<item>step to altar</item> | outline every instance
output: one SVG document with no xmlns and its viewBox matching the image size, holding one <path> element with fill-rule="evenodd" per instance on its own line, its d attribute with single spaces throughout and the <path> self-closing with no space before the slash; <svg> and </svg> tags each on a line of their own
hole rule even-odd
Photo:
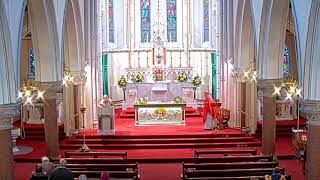
<svg viewBox="0 0 320 180">
<path fill-rule="evenodd" d="M 135 117 L 135 112 L 134 108 L 129 108 L 125 110 L 122 110 L 120 114 L 120 118 L 129 119 L 134 119 Z M 191 117 L 201 117 L 201 114 L 199 110 L 198 109 L 194 109 L 191 107 L 186 107 L 185 110 L 185 114 L 186 118 Z"/>
</svg>

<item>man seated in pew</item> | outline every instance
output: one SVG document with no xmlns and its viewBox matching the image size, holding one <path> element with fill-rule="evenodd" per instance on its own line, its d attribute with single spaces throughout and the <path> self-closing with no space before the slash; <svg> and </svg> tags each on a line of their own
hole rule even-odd
<svg viewBox="0 0 320 180">
<path fill-rule="evenodd" d="M 54 169 L 52 171 L 49 177 L 50 180 L 72 180 L 74 179 L 73 176 L 72 172 L 68 169 L 66 168 L 67 162 L 65 159 L 60 159 L 58 167 L 57 167 Z"/>
<path fill-rule="evenodd" d="M 203 108 L 203 121 L 205 124 L 205 125 L 204 129 L 207 130 L 211 130 L 214 126 L 215 128 L 215 122 L 213 118 L 213 112 L 211 104 L 213 103 L 213 100 L 211 96 L 209 91 L 205 91 L 205 98 Z"/>
<path fill-rule="evenodd" d="M 42 164 L 41 162 L 42 170 L 42 171 L 48 175 L 49 175 L 54 168 L 55 168 L 55 164 L 51 162 L 50 162 L 48 157 L 45 156 L 41 158 Z"/>
<path fill-rule="evenodd" d="M 41 164 L 37 164 L 35 169 L 36 170 L 32 172 L 32 176 L 31 176 L 30 180 L 47 180 L 48 178 L 48 176 L 43 172 Z"/>
<path fill-rule="evenodd" d="M 285 180 L 285 178 L 283 174 L 282 176 L 280 169 L 277 167 L 275 167 L 271 176 L 270 175 L 266 175 L 265 178 L 265 180 Z"/>
</svg>

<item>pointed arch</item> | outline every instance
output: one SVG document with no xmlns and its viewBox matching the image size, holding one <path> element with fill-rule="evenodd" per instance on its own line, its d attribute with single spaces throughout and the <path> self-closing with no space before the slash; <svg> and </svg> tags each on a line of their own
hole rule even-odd
<svg viewBox="0 0 320 180">
<path fill-rule="evenodd" d="M 239 0 L 237 10 L 236 22 L 235 29 L 235 33 L 237 34 L 235 40 L 235 58 L 236 56 L 235 63 L 236 67 L 240 68 L 241 69 L 248 67 L 249 63 L 254 63 L 254 54 L 255 48 L 253 18 L 250 3 L 249 1 L 243 0 Z"/>
<path fill-rule="evenodd" d="M 307 37 L 305 55 L 305 62 L 303 62 L 304 66 L 303 81 L 303 91 L 304 97 L 305 99 L 320 100 L 320 93 L 319 89 L 320 81 L 320 70 L 319 72 L 320 64 L 320 60 L 319 62 L 320 56 L 320 13 L 319 11 L 320 7 L 320 1 L 314 0 L 313 0 L 311 6 L 310 14 L 309 19 Z"/>
<path fill-rule="evenodd" d="M 55 16 L 55 8 L 53 2 L 48 0 L 42 1 L 34 1 L 28 0 L 28 10 L 30 10 L 30 14 L 31 30 L 33 36 L 32 40 L 35 53 L 35 59 L 37 59 L 36 66 L 36 81 L 58 81 L 62 79 L 62 65 L 61 50 L 59 44 L 59 39 L 57 26 L 57 22 Z M 65 5 L 62 6 L 64 9 Z"/>
<path fill-rule="evenodd" d="M 286 30 L 288 13 L 289 9 L 289 0 L 283 0 L 279 1 L 275 0 L 264 0 L 263 2 L 261 18 L 259 38 L 259 42 L 257 58 L 257 64 L 258 72 L 262 79 L 277 79 L 283 77 L 282 68 L 283 70 L 283 49 L 285 41 L 285 34 Z"/>
<path fill-rule="evenodd" d="M 5 6 L 4 2 L 1 0 L 0 3 L 0 44 L 0 81 L 1 85 L 0 90 L 0 104 L 5 104 L 14 103 L 18 100 L 16 99 L 17 95 L 17 92 L 19 87 L 18 84 L 19 79 L 18 74 L 19 76 L 18 68 L 16 67 L 18 63 L 16 59 L 14 59 L 14 56 L 12 50 L 12 43 L 10 38 L 11 36 L 11 32 L 9 28 L 8 15 Z"/>
</svg>

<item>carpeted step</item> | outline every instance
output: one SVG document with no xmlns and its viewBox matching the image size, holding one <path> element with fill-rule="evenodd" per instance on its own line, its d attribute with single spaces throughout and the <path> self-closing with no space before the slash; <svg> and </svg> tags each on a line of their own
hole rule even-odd
<svg viewBox="0 0 320 180">
<path fill-rule="evenodd" d="M 219 130 L 218 133 L 212 134 L 204 133 L 186 134 L 167 134 L 159 135 L 161 134 L 147 135 L 96 135 L 98 134 L 93 135 L 86 133 L 86 139 L 97 139 L 95 138 L 104 139 L 147 139 L 164 138 L 168 139 L 169 138 L 207 138 L 226 137 L 245 137 L 249 136 L 245 134 L 238 132 L 240 133 L 231 132 L 233 133 L 223 132 L 219 133 Z M 83 138 L 81 133 L 80 133 L 75 136 L 71 137 L 72 138 L 81 139 Z M 208 132 L 210 133 L 210 131 L 206 131 Z"/>
<path fill-rule="evenodd" d="M 122 150 L 129 149 L 167 149 L 174 148 L 172 149 L 187 148 L 211 148 L 232 147 L 256 147 L 261 146 L 261 142 L 256 141 L 254 142 L 235 142 L 215 143 L 194 143 L 174 144 L 91 144 L 87 146 L 92 149 L 106 149 L 104 150 L 111 149 L 124 149 Z M 60 148 L 68 150 L 74 149 L 78 149 L 83 144 L 63 144 L 59 146 L 61 147 Z"/>
<path fill-rule="evenodd" d="M 100 138 L 92 139 L 86 139 L 86 143 L 89 144 L 173 144 L 194 143 L 204 143 L 231 142 L 248 142 L 253 141 L 256 139 L 253 137 L 247 136 L 249 137 L 232 137 L 224 138 L 226 137 L 216 138 L 178 138 L 172 139 L 174 138 L 166 139 L 154 139 L 156 138 L 150 139 L 98 139 Z M 82 139 L 71 139 L 67 140 L 67 143 L 72 144 L 82 143 Z"/>
</svg>

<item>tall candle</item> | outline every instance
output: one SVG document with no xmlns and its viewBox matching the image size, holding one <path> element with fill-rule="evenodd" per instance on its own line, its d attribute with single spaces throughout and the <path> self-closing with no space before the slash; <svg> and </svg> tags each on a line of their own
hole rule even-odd
<svg viewBox="0 0 320 180">
<path fill-rule="evenodd" d="M 169 35 L 169 42 L 171 42 L 171 32 Z"/>
<path fill-rule="evenodd" d="M 83 106 L 83 96 L 81 95 L 80 101 L 82 102 L 80 103 L 82 108 Z"/>
</svg>

